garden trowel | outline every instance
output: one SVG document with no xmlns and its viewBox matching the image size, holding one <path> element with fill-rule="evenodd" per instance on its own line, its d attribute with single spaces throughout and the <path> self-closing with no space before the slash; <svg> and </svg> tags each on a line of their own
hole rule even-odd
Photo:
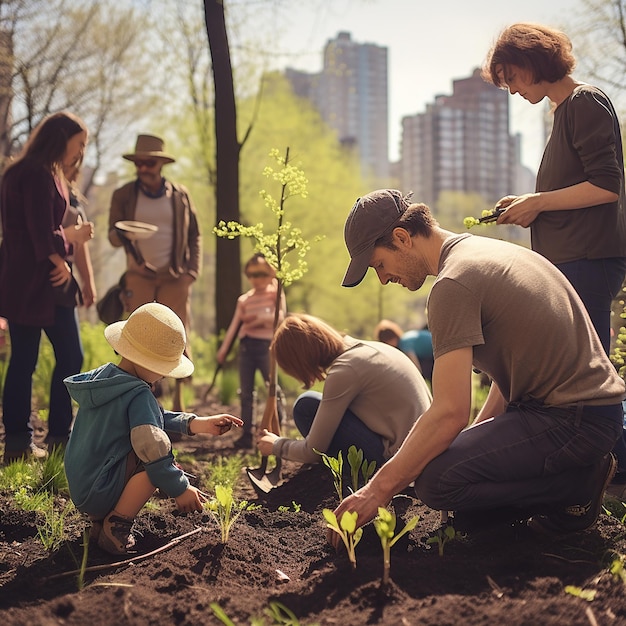
<svg viewBox="0 0 626 626">
<path fill-rule="evenodd" d="M 277 389 L 277 370 L 275 358 L 272 352 L 270 352 L 270 371 L 268 395 L 267 401 L 262 419 L 259 427 L 261 431 L 265 429 L 277 435 L 280 435 L 280 424 L 278 414 Z M 280 457 L 275 457 L 275 467 L 271 470 L 267 472 L 268 462 L 268 456 L 262 456 L 260 468 L 246 468 L 246 472 L 254 488 L 263 493 L 268 493 L 274 488 L 282 484 L 281 467 L 281 461 Z"/>
</svg>

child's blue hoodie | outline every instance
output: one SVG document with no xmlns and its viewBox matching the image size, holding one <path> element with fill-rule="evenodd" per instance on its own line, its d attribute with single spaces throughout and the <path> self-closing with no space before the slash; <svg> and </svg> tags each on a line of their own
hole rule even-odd
<svg viewBox="0 0 626 626">
<path fill-rule="evenodd" d="M 168 431 L 188 434 L 188 423 L 194 415 L 187 413 L 178 413 L 162 410 L 146 382 L 124 371 L 111 362 L 94 370 L 69 377 L 64 381 L 72 398 L 76 401 L 79 407 L 65 453 L 65 467 L 71 497 L 77 509 L 95 518 L 103 518 L 113 509 L 124 489 L 127 457 L 132 448 L 131 441 L 131 430 L 139 426 L 150 425 Z M 189 486 L 189 482 L 180 468 L 176 466 L 170 449 L 168 455 L 144 464 L 147 473 L 154 486 L 173 498 L 182 494 Z"/>
</svg>

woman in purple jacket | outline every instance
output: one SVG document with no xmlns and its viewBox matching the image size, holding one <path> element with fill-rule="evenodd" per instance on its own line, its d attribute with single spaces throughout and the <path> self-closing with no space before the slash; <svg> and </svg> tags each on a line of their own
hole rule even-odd
<svg viewBox="0 0 626 626">
<path fill-rule="evenodd" d="M 83 356 L 76 314 L 77 285 L 67 261 L 70 245 L 61 224 L 69 202 L 68 186 L 63 175 L 63 169 L 81 161 L 87 141 L 87 130 L 82 120 L 66 111 L 47 116 L 34 131 L 20 156 L 5 169 L 0 190 L 0 212 L 3 238 L 0 248 L 0 315 L 8 320 L 11 351 L 3 392 L 3 420 L 5 431 L 4 465 L 25 456 L 45 457 L 45 451 L 35 446 L 32 439 L 31 413 L 32 376 L 37 363 L 42 329 L 52 344 L 56 361 L 50 389 L 47 444 L 64 444 L 68 438 L 73 415 L 70 397 L 63 382 L 64 378 L 81 371 Z"/>
</svg>

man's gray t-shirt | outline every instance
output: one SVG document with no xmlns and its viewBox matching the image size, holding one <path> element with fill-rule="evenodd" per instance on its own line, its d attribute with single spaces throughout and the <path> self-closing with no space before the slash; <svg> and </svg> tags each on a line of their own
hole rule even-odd
<svg viewBox="0 0 626 626">
<path fill-rule="evenodd" d="M 577 404 L 604 405 L 619 403 L 624 396 L 624 383 L 606 355 L 584 306 L 573 288 L 561 272 L 542 256 L 521 246 L 468 234 L 452 236 L 445 240 L 441 250 L 438 275 L 428 300 L 429 326 L 432 333 L 435 359 L 450 351 L 473 346 L 473 364 L 493 379 L 507 402 L 535 400 L 550 406 Z"/>
</svg>

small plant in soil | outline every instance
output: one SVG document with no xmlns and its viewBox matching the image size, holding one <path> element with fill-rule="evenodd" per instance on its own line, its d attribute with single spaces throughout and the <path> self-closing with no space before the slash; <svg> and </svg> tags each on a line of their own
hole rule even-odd
<svg viewBox="0 0 626 626">
<path fill-rule="evenodd" d="M 364 457 L 363 449 L 357 449 L 355 445 L 351 445 L 348 450 L 347 458 L 350 468 L 352 487 L 352 491 L 355 492 L 359 489 L 359 476 L 361 473 L 363 480 L 363 484 L 366 484 L 373 475 L 376 468 L 376 462 L 374 461 L 369 462 Z"/>
<path fill-rule="evenodd" d="M 340 503 L 343 498 L 343 459 L 342 452 L 339 450 L 337 457 L 334 457 L 318 451 L 314 449 L 315 453 L 320 455 L 323 463 L 331 472 L 335 489 L 337 493 Z"/>
<path fill-rule="evenodd" d="M 440 527 L 437 531 L 435 535 L 431 536 L 426 542 L 428 544 L 437 544 L 439 556 L 443 558 L 444 552 L 444 548 L 447 543 L 462 536 L 460 532 L 455 531 L 454 527 L 450 525 L 444 527 Z"/>
<path fill-rule="evenodd" d="M 216 496 L 207 502 L 204 506 L 211 514 L 219 526 L 221 535 L 221 543 L 226 544 L 228 540 L 230 531 L 235 522 L 241 513 L 245 510 L 249 510 L 255 507 L 244 500 L 237 503 L 233 496 L 233 490 L 231 486 L 216 485 L 215 490 Z"/>
<path fill-rule="evenodd" d="M 291 512 L 298 513 L 301 511 L 302 505 L 297 503 L 293 500 L 291 506 L 283 505 L 279 506 L 277 510 L 280 512 L 286 513 Z"/>
<path fill-rule="evenodd" d="M 356 558 L 355 549 L 362 536 L 363 529 L 356 527 L 358 514 L 355 512 L 344 511 L 339 522 L 334 512 L 329 509 L 323 509 L 323 515 L 327 523 L 327 527 L 337 533 L 341 538 L 345 546 L 353 569 L 356 569 Z"/>
<path fill-rule="evenodd" d="M 419 516 L 415 516 L 410 519 L 399 533 L 395 535 L 396 523 L 396 516 L 395 512 L 382 507 L 378 507 L 378 515 L 374 521 L 374 525 L 377 533 L 381 541 L 383 552 L 383 572 L 382 583 L 383 587 L 388 585 L 390 578 L 390 555 L 391 549 L 397 542 L 400 538 L 415 528 L 419 520 Z"/>
<path fill-rule="evenodd" d="M 58 510 L 55 505 L 54 499 L 50 498 L 46 507 L 43 511 L 44 519 L 44 523 L 37 526 L 38 536 L 44 548 L 51 552 L 57 550 L 62 544 L 66 537 L 65 524 L 66 518 L 70 512 L 75 510 L 72 502 L 66 500 L 62 509 Z"/>
</svg>

